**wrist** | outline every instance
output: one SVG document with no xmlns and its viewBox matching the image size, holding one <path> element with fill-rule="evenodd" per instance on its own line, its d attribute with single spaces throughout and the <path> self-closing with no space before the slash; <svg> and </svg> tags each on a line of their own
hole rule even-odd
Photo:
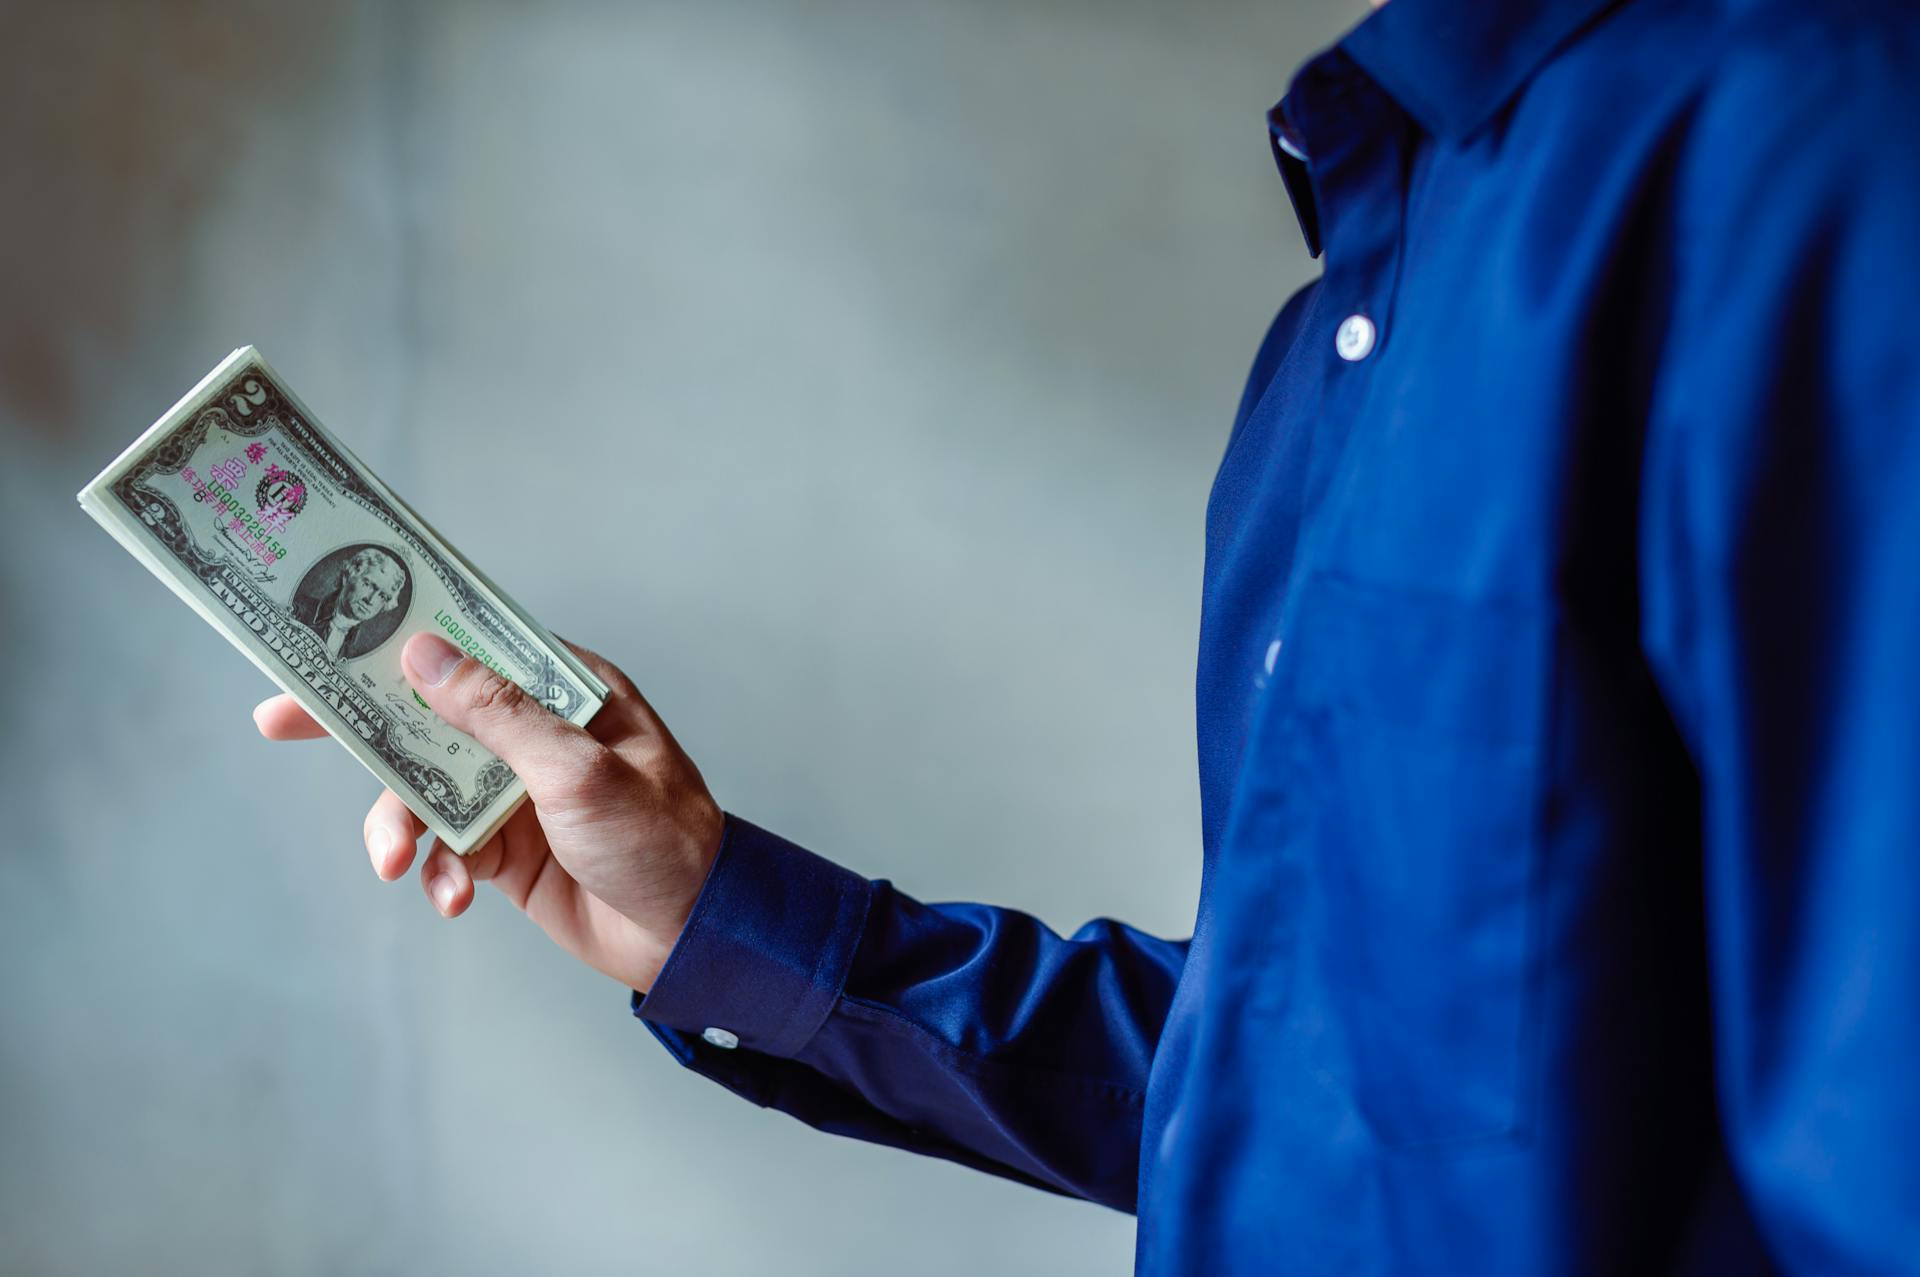
<svg viewBox="0 0 1920 1277">
<path fill-rule="evenodd" d="M 651 859 L 660 876 L 654 890 L 647 893 L 648 907 L 625 916 L 635 932 L 625 982 L 644 995 L 651 987 L 684 933 L 726 836 L 726 816 L 719 806 L 703 793 L 701 804 L 679 823 L 685 832 L 673 850 L 655 854 Z"/>
<path fill-rule="evenodd" d="M 649 992 L 659 977 L 673 948 L 673 942 L 663 943 L 644 935 L 637 944 L 630 964 L 624 971 L 610 974 L 631 989 L 643 995 Z"/>
</svg>

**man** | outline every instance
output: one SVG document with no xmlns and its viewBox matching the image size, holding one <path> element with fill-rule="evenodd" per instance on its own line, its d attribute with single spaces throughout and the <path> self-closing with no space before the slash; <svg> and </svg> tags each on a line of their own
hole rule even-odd
<svg viewBox="0 0 1920 1277">
<path fill-rule="evenodd" d="M 397 606 L 407 582 L 405 569 L 392 554 L 371 545 L 355 552 L 336 571 L 323 563 L 302 580 L 293 600 L 293 616 L 324 640 L 328 657 L 343 661 L 367 654 L 391 635 L 399 619 L 374 623 Z"/>
<path fill-rule="evenodd" d="M 1205 870 L 1192 940 L 1161 940 L 1102 919 L 1063 940 L 1021 913 L 977 905 L 924 905 L 722 812 L 629 681 L 596 659 L 615 697 L 587 732 L 569 727 L 429 635 L 403 653 L 420 694 L 525 775 L 534 802 L 470 862 L 433 849 L 422 881 L 450 917 L 488 877 L 571 952 L 635 989 L 634 1010 L 685 1065 L 819 1127 L 950 1159 L 1140 1214 L 1138 1271 L 1153 1274 L 1900 1273 L 1920 1268 L 1920 471 L 1920 18 L 1905 0 L 1393 0 L 1299 74 L 1270 120 L 1274 154 L 1324 275 L 1285 304 L 1259 352 L 1211 499 L 1197 694 Z M 364 828 L 380 876 L 403 872 L 422 828 L 387 794 Z M 280 699 L 257 712 L 269 737 L 317 730 Z"/>
</svg>

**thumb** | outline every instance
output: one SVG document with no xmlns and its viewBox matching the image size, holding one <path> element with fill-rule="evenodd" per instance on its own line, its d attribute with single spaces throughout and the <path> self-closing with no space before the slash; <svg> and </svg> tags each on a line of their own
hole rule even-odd
<svg viewBox="0 0 1920 1277">
<path fill-rule="evenodd" d="M 598 745 L 584 730 L 549 711 L 512 680 L 460 651 L 435 634 L 424 632 L 413 634 L 402 651 L 402 666 L 407 679 L 438 716 L 497 756 L 525 781 L 536 797 L 547 779 L 577 768 Z"/>
</svg>

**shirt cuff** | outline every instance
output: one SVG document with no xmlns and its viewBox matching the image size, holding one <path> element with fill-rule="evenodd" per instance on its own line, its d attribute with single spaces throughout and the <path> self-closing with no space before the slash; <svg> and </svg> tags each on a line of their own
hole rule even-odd
<svg viewBox="0 0 1920 1277">
<path fill-rule="evenodd" d="M 681 934 L 648 994 L 633 993 L 632 1013 L 655 1026 L 697 1035 L 712 1027 L 733 1035 L 742 1047 L 778 1057 L 795 1057 L 814 1036 L 838 1000 L 865 924 L 873 887 L 866 879 L 729 813 L 720 848 Z"/>
</svg>

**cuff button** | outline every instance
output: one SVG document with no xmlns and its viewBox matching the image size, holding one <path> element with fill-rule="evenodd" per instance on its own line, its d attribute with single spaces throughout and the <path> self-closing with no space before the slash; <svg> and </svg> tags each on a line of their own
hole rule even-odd
<svg viewBox="0 0 1920 1277">
<path fill-rule="evenodd" d="M 704 1040 L 715 1047 L 728 1050 L 736 1049 L 740 1043 L 736 1034 L 722 1028 L 710 1026 L 703 1030 L 701 1035 Z"/>
</svg>

